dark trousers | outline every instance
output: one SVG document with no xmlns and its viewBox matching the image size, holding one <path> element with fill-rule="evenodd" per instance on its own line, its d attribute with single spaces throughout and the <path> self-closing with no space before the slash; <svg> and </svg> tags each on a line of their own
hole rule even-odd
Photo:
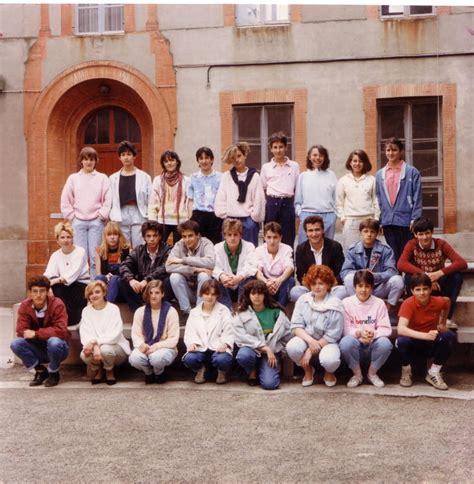
<svg viewBox="0 0 474 484">
<path fill-rule="evenodd" d="M 447 275 L 443 276 L 437 281 L 440 286 L 441 290 L 439 291 L 433 291 L 431 295 L 438 296 L 444 296 L 450 298 L 450 307 L 448 315 L 448 319 L 451 319 L 455 310 L 456 302 L 461 290 L 463 282 L 463 277 L 462 273 L 455 272 Z M 406 289 L 408 294 L 411 294 L 410 283 L 412 275 L 406 273 L 405 278 L 405 283 Z"/>
<path fill-rule="evenodd" d="M 85 292 L 86 284 L 77 281 L 69 285 L 59 284 L 52 285 L 52 288 L 54 295 L 62 300 L 66 307 L 68 318 L 68 326 L 72 326 L 77 324 L 80 322 L 83 308 L 88 304 L 85 298 Z"/>
<path fill-rule="evenodd" d="M 295 240 L 295 220 L 294 197 L 281 198 L 277 197 L 267 196 L 266 199 L 265 224 L 269 222 L 278 222 L 282 228 L 282 242 L 293 248 Z"/>
<path fill-rule="evenodd" d="M 128 281 L 121 279 L 119 283 L 119 292 L 124 298 L 128 305 L 131 312 L 133 313 L 141 306 L 145 304 L 142 297 L 142 293 L 137 294 L 131 287 Z M 173 293 L 169 279 L 167 276 L 164 280 L 162 280 L 164 291 L 164 301 L 171 301 L 174 297 L 174 293 Z"/>
<path fill-rule="evenodd" d="M 387 243 L 392 249 L 395 257 L 395 261 L 397 262 L 407 242 L 413 238 L 413 235 L 409 227 L 405 227 L 392 225 L 384 225 L 383 228 L 384 235 Z"/>
<path fill-rule="evenodd" d="M 165 224 L 167 225 L 163 225 L 164 228 L 162 240 L 166 243 L 170 234 L 173 234 L 173 240 L 172 244 L 168 244 L 172 246 L 181 239 L 181 235 L 180 235 L 178 230 L 177 225 L 171 225 Z"/>
<path fill-rule="evenodd" d="M 438 334 L 437 338 L 433 341 L 429 341 L 421 340 L 404 336 L 399 336 L 396 341 L 396 345 L 401 357 L 401 362 L 403 366 L 411 365 L 415 358 L 421 356 L 428 358 L 433 358 L 433 363 L 437 365 L 442 365 L 446 363 L 451 353 L 457 338 L 455 334 L 449 330 Z"/>
<path fill-rule="evenodd" d="M 220 289 L 220 293 L 219 302 L 228 307 L 232 312 L 232 303 L 237 302 L 240 297 L 242 291 L 245 284 L 255 279 L 255 277 L 250 277 L 243 280 L 235 289 L 229 288 L 224 287 L 223 284 L 219 284 Z"/>
<path fill-rule="evenodd" d="M 212 241 L 214 245 L 222 241 L 222 224 L 223 220 L 216 216 L 214 212 L 209 212 L 197 210 L 193 210 L 191 219 L 195 221 L 199 224 L 200 228 L 201 235 L 207 238 Z"/>
</svg>

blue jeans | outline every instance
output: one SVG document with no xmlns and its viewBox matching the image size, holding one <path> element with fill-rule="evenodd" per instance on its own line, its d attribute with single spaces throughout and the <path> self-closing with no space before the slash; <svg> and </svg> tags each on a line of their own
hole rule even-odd
<svg viewBox="0 0 474 484">
<path fill-rule="evenodd" d="M 112 276 L 108 282 L 105 275 L 97 275 L 94 280 L 100 280 L 107 284 L 107 294 L 106 298 L 108 302 L 116 303 L 119 299 L 120 287 L 119 289 L 120 276 L 116 275 Z"/>
<path fill-rule="evenodd" d="M 59 371 L 60 363 L 67 358 L 69 349 L 66 341 L 57 337 L 52 337 L 45 341 L 34 339 L 15 338 L 10 345 L 12 352 L 21 359 L 25 367 L 29 370 L 33 369 L 41 363 L 49 362 L 48 370 L 51 374 Z"/>
<path fill-rule="evenodd" d="M 263 354 L 259 357 L 254 349 L 244 346 L 238 350 L 236 358 L 237 363 L 245 370 L 247 374 L 258 369 L 258 377 L 260 384 L 264 389 L 269 390 L 277 389 L 280 384 L 280 365 L 278 360 L 277 366 L 273 368 L 269 366 L 266 354 Z"/>
<path fill-rule="evenodd" d="M 240 220 L 243 226 L 243 231 L 242 238 L 247 241 L 253 243 L 255 247 L 258 247 L 259 224 L 256 222 L 250 217 L 235 217 Z"/>
<path fill-rule="evenodd" d="M 286 307 L 288 303 L 290 291 L 295 285 L 295 277 L 291 276 L 282 283 L 278 292 L 274 295 L 274 299 L 278 301 L 278 303 L 284 307 Z"/>
<path fill-rule="evenodd" d="M 76 218 L 73 220 L 72 224 L 74 231 L 74 243 L 79 246 L 84 248 L 88 256 L 90 268 L 90 275 L 91 279 L 94 279 L 96 274 L 95 266 L 96 248 L 100 245 L 104 226 L 104 222 L 98 217 L 91 220 L 83 220 Z"/>
<path fill-rule="evenodd" d="M 345 335 L 339 343 L 339 345 L 342 357 L 349 367 L 352 370 L 360 368 L 360 361 L 364 359 L 369 359 L 371 367 L 377 371 L 382 367 L 390 355 L 393 346 L 387 337 L 380 337 L 376 339 L 369 345 L 361 343 L 358 339 L 350 335 Z"/>
<path fill-rule="evenodd" d="M 185 313 L 189 313 L 191 310 L 191 303 L 199 304 L 203 300 L 199 296 L 200 290 L 203 283 L 212 278 L 207 274 L 203 272 L 197 274 L 197 276 L 193 279 L 198 283 L 193 290 L 189 284 L 193 276 L 189 277 L 189 278 L 182 274 L 176 273 L 171 273 L 169 278 L 172 289 L 179 304 L 180 310 Z"/>
<path fill-rule="evenodd" d="M 209 350 L 202 352 L 198 351 L 194 352 L 188 352 L 183 356 L 182 361 L 185 366 L 196 372 L 204 366 L 212 364 L 213 367 L 225 372 L 230 369 L 232 362 L 232 355 L 227 352 L 220 352 Z"/>
<path fill-rule="evenodd" d="M 255 277 L 250 277 L 245 279 L 234 289 L 225 287 L 221 284 L 219 284 L 220 292 L 219 302 L 227 307 L 232 311 L 232 302 L 237 302 L 244 287 L 246 283 L 255 279 Z"/>
<path fill-rule="evenodd" d="M 316 215 L 320 216 L 323 220 L 324 226 L 324 236 L 330 239 L 334 239 L 335 230 L 337 217 L 335 212 L 313 212 L 301 211 L 299 218 L 300 222 L 299 226 L 298 241 L 299 244 L 306 241 L 307 237 L 304 228 L 304 221 L 307 217 Z"/>
<path fill-rule="evenodd" d="M 278 197 L 266 196 L 266 203 L 265 224 L 274 221 L 280 223 L 282 230 L 282 243 L 286 244 L 293 248 L 295 241 L 295 220 L 294 197 Z"/>
</svg>

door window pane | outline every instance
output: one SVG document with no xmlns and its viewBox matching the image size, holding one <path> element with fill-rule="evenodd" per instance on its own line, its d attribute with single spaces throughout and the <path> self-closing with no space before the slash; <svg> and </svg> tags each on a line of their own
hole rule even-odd
<svg viewBox="0 0 474 484">
<path fill-rule="evenodd" d="M 109 125 L 110 109 L 105 109 L 98 112 L 98 143 L 101 144 L 109 143 Z"/>
</svg>

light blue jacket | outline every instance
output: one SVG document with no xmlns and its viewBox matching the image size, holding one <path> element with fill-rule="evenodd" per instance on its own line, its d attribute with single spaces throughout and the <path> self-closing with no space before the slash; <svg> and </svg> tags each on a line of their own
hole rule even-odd
<svg viewBox="0 0 474 484">
<path fill-rule="evenodd" d="M 382 226 L 391 225 L 406 227 L 410 226 L 411 222 L 422 215 L 422 206 L 421 177 L 419 171 L 413 166 L 404 163 L 401 170 L 400 179 L 394 206 L 390 205 L 388 193 L 385 184 L 385 180 L 386 166 L 376 172 L 376 194 L 381 212 L 380 221 Z"/>
<path fill-rule="evenodd" d="M 375 284 L 379 284 L 387 281 L 393 276 L 398 274 L 395 260 L 393 250 L 387 245 L 376 239 L 371 255 L 370 260 L 368 265 L 368 259 L 361 240 L 349 248 L 340 274 L 343 279 L 348 275 L 354 273 L 358 270 L 368 269 L 372 271 L 375 279 Z"/>
</svg>

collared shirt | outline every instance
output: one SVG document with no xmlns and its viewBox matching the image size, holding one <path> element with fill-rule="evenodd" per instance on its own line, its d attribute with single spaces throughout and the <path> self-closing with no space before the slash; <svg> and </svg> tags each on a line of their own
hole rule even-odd
<svg viewBox="0 0 474 484">
<path fill-rule="evenodd" d="M 200 171 L 191 175 L 187 193 L 189 199 L 193 200 L 193 209 L 196 210 L 208 212 L 214 212 L 215 199 L 220 183 L 221 173 L 217 171 L 213 170 L 209 175 L 205 175 Z"/>
<path fill-rule="evenodd" d="M 433 238 L 430 245 L 431 246 L 426 248 L 420 243 L 418 243 L 419 248 L 423 250 L 434 250 L 435 248 L 435 242 Z"/>
<path fill-rule="evenodd" d="M 44 307 L 39 309 L 36 308 L 32 302 L 32 307 L 36 314 L 37 318 L 41 318 L 44 319 L 46 311 L 48 307 L 47 302 Z"/>
<path fill-rule="evenodd" d="M 322 254 L 324 247 L 324 242 L 319 250 L 314 249 L 310 243 L 310 246 L 311 250 L 313 253 L 315 260 L 315 264 L 320 265 L 322 265 Z"/>
<path fill-rule="evenodd" d="M 256 248 L 256 255 L 258 263 L 258 268 L 266 278 L 275 278 L 281 276 L 288 267 L 292 268 L 294 267 L 292 254 L 293 250 L 289 245 L 280 243 L 277 253 L 274 256 L 268 252 L 267 245 L 265 242 L 264 244 Z"/>
<path fill-rule="evenodd" d="M 157 250 L 152 254 L 149 250 L 147 246 L 146 248 L 147 254 L 148 254 L 151 260 L 151 264 L 153 265 L 153 264 L 158 252 L 158 247 Z"/>
<path fill-rule="evenodd" d="M 231 252 L 226 241 L 224 241 L 224 249 L 228 258 L 230 268 L 231 268 L 233 275 L 237 274 L 237 271 L 239 259 L 242 249 L 242 242 L 239 242 L 239 245 L 234 256 Z"/>
<path fill-rule="evenodd" d="M 198 243 L 197 243 L 195 248 L 193 249 L 189 249 L 185 244 L 185 251 L 186 257 L 192 256 L 196 255 L 200 248 L 201 243 L 203 238 L 199 237 Z"/>
<path fill-rule="evenodd" d="M 391 167 L 388 165 L 386 165 L 385 170 L 386 170 L 385 175 L 385 182 L 391 206 L 394 206 L 396 199 L 399 185 L 400 181 L 401 171 L 404 161 L 396 167 Z"/>
<path fill-rule="evenodd" d="M 283 197 L 293 197 L 295 193 L 296 185 L 300 169 L 298 163 L 289 159 L 288 157 L 285 157 L 285 163 L 276 163 L 273 157 L 270 162 L 263 164 L 260 175 L 262 180 L 263 186 L 268 196 Z"/>
</svg>

